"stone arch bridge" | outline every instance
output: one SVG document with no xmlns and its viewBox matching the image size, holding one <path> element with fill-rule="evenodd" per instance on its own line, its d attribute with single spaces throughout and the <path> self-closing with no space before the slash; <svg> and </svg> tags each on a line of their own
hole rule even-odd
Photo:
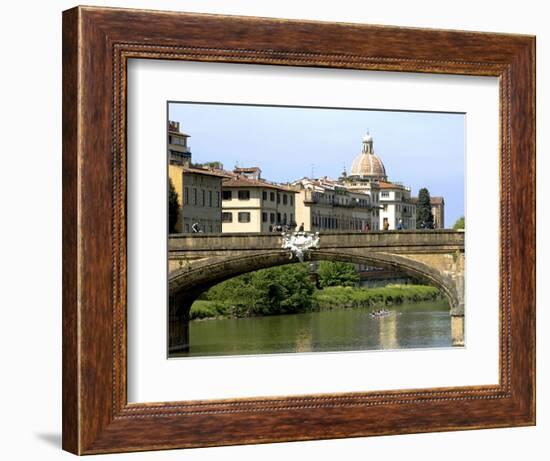
<svg viewBox="0 0 550 461">
<path fill-rule="evenodd" d="M 326 260 L 356 263 L 397 270 L 439 288 L 449 300 L 453 340 L 454 345 L 463 345 L 464 329 L 464 232 L 448 230 L 423 230 L 419 231 L 402 231 L 331 233 L 320 233 L 320 246 L 309 253 L 308 258 L 313 261 Z M 200 294 L 218 283 L 241 274 L 261 269 L 299 261 L 287 249 L 282 248 L 283 239 L 280 234 L 183 234 L 171 235 L 169 239 L 169 348 L 171 352 L 188 350 L 189 332 L 188 327 L 190 307 Z"/>
</svg>

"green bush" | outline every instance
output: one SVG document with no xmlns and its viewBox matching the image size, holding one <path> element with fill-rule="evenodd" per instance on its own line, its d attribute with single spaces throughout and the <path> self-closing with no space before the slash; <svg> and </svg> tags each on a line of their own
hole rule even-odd
<svg viewBox="0 0 550 461">
<path fill-rule="evenodd" d="M 440 295 L 439 290 L 435 287 L 419 285 L 389 285 L 385 287 L 375 288 L 332 287 L 330 287 L 314 292 L 314 307 L 319 308 L 358 307 L 377 307 L 394 304 L 401 304 L 407 302 L 412 302 L 427 301 L 437 299 Z"/>
<path fill-rule="evenodd" d="M 221 283 L 210 289 L 203 298 L 207 300 L 220 302 L 227 307 L 231 315 L 238 317 L 295 313 L 309 311 L 312 306 L 312 297 L 315 287 L 310 277 L 308 264 L 292 264 L 273 268 L 261 270 L 239 276 Z"/>
<path fill-rule="evenodd" d="M 319 279 L 319 284 L 321 288 L 331 287 L 336 286 L 345 287 L 349 286 L 353 287 L 358 285 L 360 278 L 354 265 L 350 263 L 327 261 L 320 261 L 317 271 Z"/>
<path fill-rule="evenodd" d="M 226 316 L 230 313 L 230 309 L 222 303 L 216 301 L 198 300 L 193 303 L 190 312 L 190 320 L 222 316 Z"/>
</svg>

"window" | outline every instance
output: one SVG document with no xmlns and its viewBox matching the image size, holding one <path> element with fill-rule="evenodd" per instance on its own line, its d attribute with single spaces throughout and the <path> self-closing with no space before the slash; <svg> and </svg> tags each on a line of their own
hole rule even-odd
<svg viewBox="0 0 550 461">
<path fill-rule="evenodd" d="M 267 201 L 268 196 L 267 191 L 262 191 L 262 200 Z"/>
<path fill-rule="evenodd" d="M 270 222 L 272 225 L 275 221 L 275 213 L 270 213 Z"/>
<path fill-rule="evenodd" d="M 230 190 L 223 190 L 222 192 L 222 196 L 223 200 L 232 200 L 232 191 Z"/>
<path fill-rule="evenodd" d="M 169 142 L 170 144 L 181 145 L 185 146 L 185 139 L 183 138 L 178 137 L 170 135 L 169 138 Z"/>
<path fill-rule="evenodd" d="M 290 205 L 293 206 L 294 206 L 294 197 L 292 193 L 290 196 Z"/>
<path fill-rule="evenodd" d="M 197 189 L 195 188 L 192 189 L 193 193 L 193 198 L 192 203 L 193 205 L 197 205 Z"/>
<path fill-rule="evenodd" d="M 227 223 L 231 223 L 233 220 L 233 216 L 231 212 L 223 212 L 222 215 L 222 222 Z"/>
<path fill-rule="evenodd" d="M 220 206 L 220 193 L 218 190 L 216 193 L 216 207 L 219 208 Z"/>
<path fill-rule="evenodd" d="M 277 223 L 280 224 L 281 222 L 281 213 L 277 213 Z"/>
<path fill-rule="evenodd" d="M 283 205 L 287 205 L 288 203 L 288 197 L 285 193 L 283 196 Z"/>
<path fill-rule="evenodd" d="M 238 215 L 238 219 L 239 223 L 246 223 L 250 222 L 250 212 L 239 212 Z"/>
<path fill-rule="evenodd" d="M 186 187 L 184 189 L 184 204 L 187 205 L 189 204 L 189 189 L 190 188 Z"/>
<path fill-rule="evenodd" d="M 250 198 L 250 191 L 248 190 L 239 190 L 238 193 L 238 199 L 241 200 L 249 200 Z"/>
<path fill-rule="evenodd" d="M 277 193 L 277 202 L 279 205 L 281 201 L 281 197 L 279 193 Z"/>
<path fill-rule="evenodd" d="M 266 212 L 262 212 L 262 222 L 267 222 L 268 218 L 268 213 Z"/>
<path fill-rule="evenodd" d="M 380 193 L 381 197 L 387 197 L 385 198 L 389 197 L 389 192 L 385 191 Z"/>
<path fill-rule="evenodd" d="M 293 224 L 294 222 L 294 217 L 293 213 L 290 213 L 290 224 Z"/>
<path fill-rule="evenodd" d="M 213 196 L 212 191 L 208 191 L 208 206 L 211 207 L 213 206 Z"/>
<path fill-rule="evenodd" d="M 206 192 L 203 188 L 201 191 L 201 196 L 202 200 L 201 202 L 201 206 L 206 206 Z"/>
<path fill-rule="evenodd" d="M 275 200 L 275 194 L 274 192 L 270 192 L 270 201 L 274 202 Z"/>
<path fill-rule="evenodd" d="M 287 224 L 287 213 L 284 213 L 283 216 L 283 224 Z"/>
</svg>

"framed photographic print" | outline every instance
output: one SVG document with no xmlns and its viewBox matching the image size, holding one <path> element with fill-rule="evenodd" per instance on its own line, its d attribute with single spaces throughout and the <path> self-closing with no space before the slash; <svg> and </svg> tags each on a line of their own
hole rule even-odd
<svg viewBox="0 0 550 461">
<path fill-rule="evenodd" d="M 535 178 L 534 37 L 526 36 L 88 7 L 77 7 L 63 13 L 63 447 L 71 453 L 85 454 L 528 425 L 535 424 Z"/>
</svg>

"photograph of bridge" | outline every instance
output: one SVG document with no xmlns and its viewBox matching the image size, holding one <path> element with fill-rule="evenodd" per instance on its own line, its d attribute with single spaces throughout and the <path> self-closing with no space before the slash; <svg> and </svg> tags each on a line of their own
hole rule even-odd
<svg viewBox="0 0 550 461">
<path fill-rule="evenodd" d="M 170 358 L 313 352 L 328 352 L 463 347 L 465 314 L 464 297 L 465 243 L 464 188 L 464 114 L 332 108 L 173 102 L 168 104 L 167 141 L 168 277 L 168 354 Z"/>
</svg>

